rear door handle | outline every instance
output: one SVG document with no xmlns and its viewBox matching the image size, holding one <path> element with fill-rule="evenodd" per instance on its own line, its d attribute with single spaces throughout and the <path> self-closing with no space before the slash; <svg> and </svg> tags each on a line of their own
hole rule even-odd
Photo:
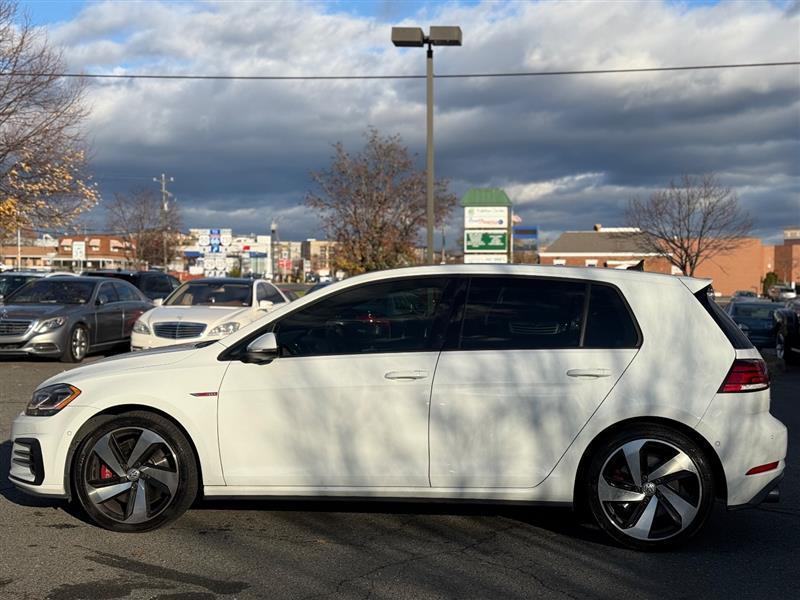
<svg viewBox="0 0 800 600">
<path fill-rule="evenodd" d="M 384 374 L 384 378 L 391 380 L 415 380 L 427 378 L 429 374 L 427 370 L 410 370 L 408 371 L 390 371 Z"/>
<path fill-rule="evenodd" d="M 598 368 L 596 369 L 571 369 L 566 372 L 567 376 L 578 378 L 598 378 L 609 377 L 611 373 L 610 369 Z"/>
</svg>

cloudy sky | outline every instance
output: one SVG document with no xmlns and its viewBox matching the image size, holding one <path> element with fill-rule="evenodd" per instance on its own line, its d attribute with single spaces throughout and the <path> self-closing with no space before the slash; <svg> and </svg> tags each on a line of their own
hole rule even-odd
<svg viewBox="0 0 800 600">
<path fill-rule="evenodd" d="M 20 2 L 54 45 L 62 46 L 69 70 L 102 73 L 237 75 L 331 75 L 424 74 L 424 52 L 420 49 L 397 50 L 389 43 L 391 25 L 459 24 L 463 30 L 464 46 L 435 50 L 438 74 L 594 69 L 800 60 L 800 4 L 796 2 L 649 2 L 284 2 Z M 769 242 L 781 241 L 783 226 L 800 224 L 800 66 L 692 72 L 479 79 L 439 79 L 436 83 L 436 171 L 460 195 L 473 186 L 506 188 L 524 225 L 537 226 L 551 240 L 562 230 L 591 228 L 592 224 L 621 225 L 628 198 L 647 194 L 682 173 L 716 172 L 724 184 L 734 188 L 756 222 L 756 234 Z M 317 219 L 301 203 L 310 186 L 309 172 L 326 167 L 336 140 L 357 151 L 368 126 L 399 135 L 424 164 L 425 80 L 319 81 L 186 81 L 104 80 L 91 82 L 87 96 L 92 109 L 88 127 L 93 150 L 92 167 L 104 197 L 139 186 L 155 186 L 151 178 L 163 172 L 176 178 L 171 188 L 183 210 L 186 226 L 232 227 L 238 232 L 265 232 L 271 219 L 278 218 L 282 240 L 320 236 Z M 453 214 L 448 237 L 454 241 L 460 215 Z M 102 211 L 94 211 L 94 223 L 103 225 Z"/>
</svg>

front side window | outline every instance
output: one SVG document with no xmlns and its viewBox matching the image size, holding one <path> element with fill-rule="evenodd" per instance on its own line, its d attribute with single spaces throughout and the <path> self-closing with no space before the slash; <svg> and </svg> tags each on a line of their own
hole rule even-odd
<svg viewBox="0 0 800 600">
<path fill-rule="evenodd" d="M 527 278 L 473 278 L 470 284 L 460 339 L 460 348 L 464 350 L 499 350 L 555 348 L 577 348 L 580 344 L 586 289 L 586 284 L 582 282 Z"/>
<path fill-rule="evenodd" d="M 280 320 L 274 328 L 282 356 L 301 356 L 431 351 L 439 350 L 444 340 L 445 320 L 449 317 L 451 306 L 444 298 L 448 280 L 443 278 L 420 279 L 407 279 L 363 285 L 337 294 L 295 312 Z"/>
</svg>

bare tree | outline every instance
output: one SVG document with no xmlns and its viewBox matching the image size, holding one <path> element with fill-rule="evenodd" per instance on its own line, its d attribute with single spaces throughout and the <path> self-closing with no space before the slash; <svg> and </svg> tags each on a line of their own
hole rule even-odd
<svg viewBox="0 0 800 600">
<path fill-rule="evenodd" d="M 168 257 L 174 256 L 180 240 L 181 215 L 177 204 L 171 204 L 168 211 L 163 215 L 161 197 L 152 189 L 139 189 L 126 194 L 116 193 L 113 199 L 105 203 L 107 214 L 107 225 L 110 230 L 123 237 L 127 244 L 126 256 L 138 267 L 145 267 L 151 264 L 161 264 L 163 260 L 163 244 L 166 239 Z"/>
<path fill-rule="evenodd" d="M 64 64 L 60 54 L 50 48 L 44 36 L 19 14 L 16 3 L 9 0 L 0 0 L 0 141 L 0 230 L 8 231 L 21 227 L 63 227 L 83 211 L 93 206 L 98 198 L 97 191 L 87 175 L 85 145 L 79 127 L 87 115 L 83 100 L 84 87 L 81 81 L 63 79 Z"/>
<path fill-rule="evenodd" d="M 320 193 L 309 193 L 306 198 L 306 205 L 318 211 L 328 238 L 338 242 L 334 259 L 336 267 L 352 274 L 400 266 L 414 261 L 414 248 L 420 229 L 426 225 L 426 172 L 415 169 L 413 158 L 397 135 L 382 137 L 376 129 L 371 128 L 365 133 L 366 141 L 364 149 L 355 155 L 349 154 L 340 142 L 334 145 L 335 151 L 330 169 L 312 174 L 312 179 L 320 187 Z M 437 181 L 435 185 L 436 219 L 438 224 L 443 221 L 455 205 L 456 197 L 447 191 L 447 181 Z"/>
<path fill-rule="evenodd" d="M 639 228 L 645 235 L 640 237 L 645 250 L 666 255 L 671 263 L 692 277 L 700 263 L 719 254 L 724 254 L 736 248 L 752 229 L 752 220 L 740 207 L 737 195 L 729 188 L 722 186 L 712 173 L 699 176 L 684 175 L 677 183 L 673 180 L 667 189 L 656 191 L 648 199 L 634 198 L 629 202 L 627 213 L 628 224 Z"/>
</svg>

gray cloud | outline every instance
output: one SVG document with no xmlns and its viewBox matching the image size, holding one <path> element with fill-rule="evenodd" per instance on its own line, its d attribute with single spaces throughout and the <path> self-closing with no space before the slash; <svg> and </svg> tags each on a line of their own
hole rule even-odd
<svg viewBox="0 0 800 600">
<path fill-rule="evenodd" d="M 506 186 L 526 222 L 551 232 L 590 227 L 592 223 L 621 224 L 624 205 L 633 194 L 645 195 L 682 173 L 717 172 L 756 217 L 758 235 L 774 241 L 783 226 L 800 222 L 800 79 L 797 67 L 603 76 L 454 80 L 436 80 L 436 175 L 450 179 L 458 194 L 473 186 Z M 89 88 L 94 167 L 105 195 L 140 184 L 164 170 L 177 178 L 172 188 L 184 209 L 186 225 L 227 225 L 242 231 L 263 231 L 273 215 L 281 218 L 282 238 L 319 235 L 315 217 L 300 205 L 310 185 L 309 172 L 326 166 L 335 140 L 357 150 L 368 124 L 385 133 L 400 133 L 412 152 L 424 153 L 424 82 L 416 80 L 319 82 L 131 81 L 97 82 Z M 336 7 L 296 3 L 91 3 L 73 20 L 52 28 L 49 39 L 63 46 L 71 68 L 113 72 L 232 74 L 327 74 L 424 73 L 424 51 L 398 50 L 390 46 L 386 7 L 373 19 L 337 12 Z M 797 34 L 800 18 L 796 7 L 733 2 L 688 9 L 678 3 L 442 4 L 397 24 L 460 23 L 464 32 L 464 48 L 436 48 L 436 69 L 438 73 L 575 69 L 790 60 L 798 58 Z M 455 240 L 461 221 L 456 214 L 446 234 Z"/>
</svg>

